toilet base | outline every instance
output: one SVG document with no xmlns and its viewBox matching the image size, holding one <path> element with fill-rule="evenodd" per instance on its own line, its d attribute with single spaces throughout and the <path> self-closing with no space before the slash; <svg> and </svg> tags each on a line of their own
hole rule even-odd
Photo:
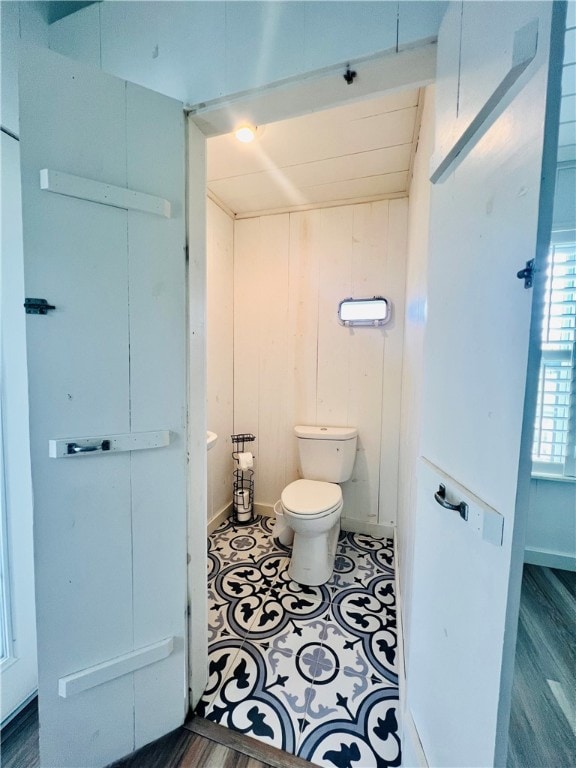
<svg viewBox="0 0 576 768">
<path fill-rule="evenodd" d="M 288 570 L 288 574 L 292 580 L 302 585 L 311 586 L 319 586 L 329 581 L 332 576 L 340 526 L 339 518 L 333 527 L 325 532 L 316 534 L 311 536 L 296 532 L 294 534 L 292 554 Z"/>
</svg>

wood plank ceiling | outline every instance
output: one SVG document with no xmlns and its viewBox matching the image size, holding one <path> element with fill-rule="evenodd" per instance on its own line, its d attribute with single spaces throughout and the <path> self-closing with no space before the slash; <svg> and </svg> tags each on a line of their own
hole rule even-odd
<svg viewBox="0 0 576 768">
<path fill-rule="evenodd" d="M 264 212 L 347 202 L 378 199 L 406 194 L 408 190 L 414 153 L 419 130 L 421 97 L 420 91 L 416 89 L 378 98 L 344 105 L 340 107 L 258 127 L 255 141 L 243 145 L 232 133 L 208 139 L 207 173 L 209 194 L 240 218 Z"/>
</svg>

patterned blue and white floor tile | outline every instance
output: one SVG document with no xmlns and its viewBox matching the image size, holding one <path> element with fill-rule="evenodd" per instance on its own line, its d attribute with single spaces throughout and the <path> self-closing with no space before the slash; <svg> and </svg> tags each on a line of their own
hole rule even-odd
<svg viewBox="0 0 576 768">
<path fill-rule="evenodd" d="M 237 527 L 227 520 L 209 538 L 209 683 L 196 712 L 202 716 L 327 768 L 385 768 L 401 765 L 397 718 L 398 696 L 396 616 L 392 541 L 349 532 L 341 532 L 333 577 L 326 586 L 306 587 L 291 581 L 287 572 L 291 551 L 273 538 L 273 519 L 259 517 L 253 525 Z"/>
</svg>

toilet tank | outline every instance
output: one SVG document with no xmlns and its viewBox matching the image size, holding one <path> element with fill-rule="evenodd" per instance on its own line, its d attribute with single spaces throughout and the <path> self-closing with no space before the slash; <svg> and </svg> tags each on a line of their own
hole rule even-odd
<svg viewBox="0 0 576 768">
<path fill-rule="evenodd" d="M 351 477 L 356 454 L 357 434 L 357 429 L 352 427 L 295 426 L 294 430 L 297 438 L 300 471 L 304 479 L 318 480 L 336 483 L 344 482 Z"/>
</svg>

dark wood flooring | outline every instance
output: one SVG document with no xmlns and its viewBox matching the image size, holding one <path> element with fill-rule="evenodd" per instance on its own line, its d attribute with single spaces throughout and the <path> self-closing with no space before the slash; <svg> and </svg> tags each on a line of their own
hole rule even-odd
<svg viewBox="0 0 576 768">
<path fill-rule="evenodd" d="M 508 768 L 574 768 L 576 764 L 576 573 L 530 565 L 524 565 L 509 736 Z"/>
<path fill-rule="evenodd" d="M 0 751 L 0 765 L 4 768 L 40 768 L 38 734 L 38 716 L 37 699 L 33 699 L 1 732 Z"/>
<path fill-rule="evenodd" d="M 183 726 L 126 757 L 112 764 L 109 768 L 310 768 L 311 764 L 242 734 L 237 733 L 209 721 L 194 717 L 189 719 Z M 40 768 L 38 737 L 38 715 L 36 699 L 8 726 L 3 730 L 0 751 L 0 765 L 4 768 Z"/>
<path fill-rule="evenodd" d="M 127 757 L 112 764 L 109 768 L 310 768 L 310 763 L 261 742 L 257 740 L 201 718 L 191 716 L 182 727 L 146 746 Z"/>
</svg>

